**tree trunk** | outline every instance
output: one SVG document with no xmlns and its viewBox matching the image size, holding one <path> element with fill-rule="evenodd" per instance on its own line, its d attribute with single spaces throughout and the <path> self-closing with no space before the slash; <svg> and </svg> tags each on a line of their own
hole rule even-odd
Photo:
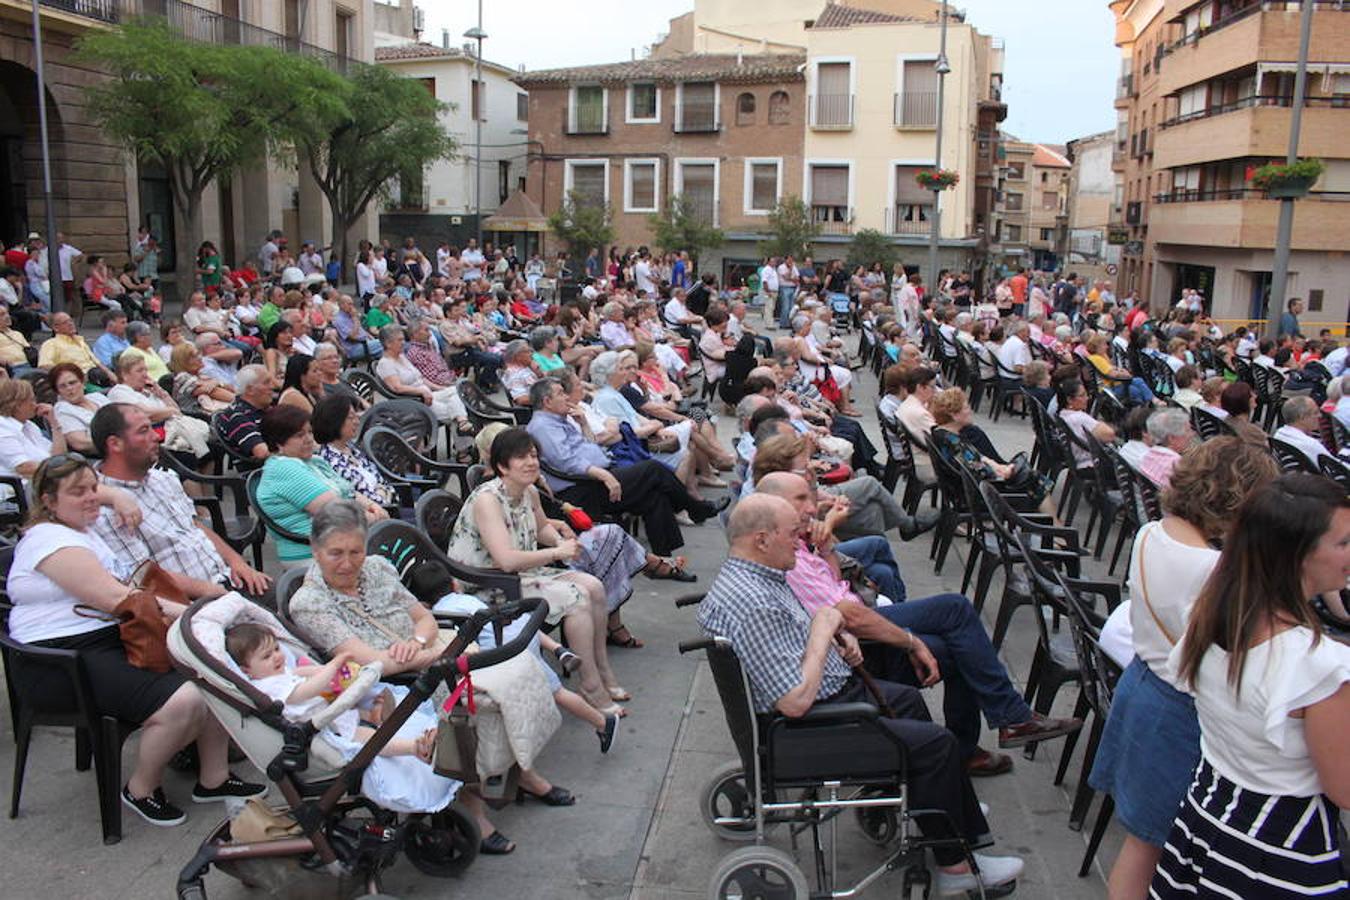
<svg viewBox="0 0 1350 900">
<path fill-rule="evenodd" d="M 325 193 L 329 203 L 333 232 L 331 243 L 332 249 L 338 252 L 341 269 L 339 277 L 339 284 L 345 283 L 347 267 L 351 262 L 348 257 L 349 248 L 348 239 L 350 224 L 345 221 L 336 198 Z M 353 278 L 355 277 L 353 267 Z"/>
<path fill-rule="evenodd" d="M 175 239 L 175 298 L 184 306 L 195 285 L 196 252 L 203 240 L 203 228 L 201 220 L 201 212 L 203 188 L 193 190 L 183 190 L 177 189 L 173 191 L 176 213 L 178 217 Z"/>
</svg>

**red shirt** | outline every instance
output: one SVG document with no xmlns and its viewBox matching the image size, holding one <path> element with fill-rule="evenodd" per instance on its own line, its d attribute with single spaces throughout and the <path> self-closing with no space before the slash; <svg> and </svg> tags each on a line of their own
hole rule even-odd
<svg viewBox="0 0 1350 900">
<path fill-rule="evenodd" d="M 22 272 L 30 255 L 25 251 L 21 249 L 9 249 L 4 252 L 4 259 L 6 264 L 10 267 Z"/>
<path fill-rule="evenodd" d="M 1023 275 L 1018 274 L 1013 276 L 1009 281 L 1009 286 L 1013 294 L 1014 303 L 1019 304 L 1024 304 L 1026 300 L 1028 282 L 1027 278 Z"/>
</svg>

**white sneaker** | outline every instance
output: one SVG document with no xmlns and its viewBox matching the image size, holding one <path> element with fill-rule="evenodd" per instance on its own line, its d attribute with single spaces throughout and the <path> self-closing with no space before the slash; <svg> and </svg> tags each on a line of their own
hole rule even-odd
<svg viewBox="0 0 1350 900">
<path fill-rule="evenodd" d="M 975 853 L 974 857 L 980 872 L 979 877 L 972 873 L 955 874 L 943 872 L 940 868 L 937 873 L 937 888 L 940 896 L 952 896 L 977 891 L 982 887 L 990 888 L 1006 884 L 1016 879 L 1023 871 L 1024 863 L 1021 858 L 1013 856 L 996 857 Z"/>
</svg>

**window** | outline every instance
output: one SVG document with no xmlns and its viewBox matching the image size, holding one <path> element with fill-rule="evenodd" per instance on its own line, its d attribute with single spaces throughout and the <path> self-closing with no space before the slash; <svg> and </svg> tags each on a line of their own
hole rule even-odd
<svg viewBox="0 0 1350 900">
<path fill-rule="evenodd" d="M 1041 209 L 1046 210 L 1058 211 L 1059 206 L 1059 196 L 1057 191 L 1041 191 Z"/>
<path fill-rule="evenodd" d="M 1018 193 L 1009 192 L 1005 194 L 1005 201 L 1004 205 L 1006 210 L 1011 211 L 1020 211 L 1023 207 L 1023 195 Z"/>
<path fill-rule="evenodd" d="M 676 106 L 676 130 L 680 132 L 712 132 L 718 130 L 719 124 L 717 105 L 718 92 L 716 82 L 688 82 L 677 85 Z"/>
<path fill-rule="evenodd" d="M 589 206 L 603 206 L 608 204 L 608 160 L 566 160 L 564 172 L 564 196 L 578 195 L 578 203 Z"/>
<path fill-rule="evenodd" d="M 428 92 L 432 97 L 436 97 L 436 80 L 433 76 L 416 79 Z"/>
<path fill-rule="evenodd" d="M 529 99 L 527 94 L 522 93 L 518 93 L 516 97 L 516 117 L 518 121 L 528 121 Z"/>
<path fill-rule="evenodd" d="M 718 161 L 714 159 L 676 159 L 675 164 L 675 192 L 685 199 L 692 217 L 706 224 L 716 225 L 718 220 L 717 212 L 718 202 Z"/>
<path fill-rule="evenodd" d="M 608 132 L 608 115 L 607 94 L 603 87 L 596 85 L 584 85 L 572 88 L 568 122 L 570 134 L 602 134 Z"/>
<path fill-rule="evenodd" d="M 850 219 L 849 198 L 850 166 L 841 164 L 811 164 L 809 168 L 808 185 L 813 222 L 821 223 L 847 223 Z"/>
<path fill-rule="evenodd" d="M 777 158 L 745 159 L 744 212 L 748 215 L 766 215 L 776 206 L 781 192 L 781 159 Z"/>
<path fill-rule="evenodd" d="M 1039 228 L 1040 241 L 1050 242 L 1054 240 L 1054 228 Z"/>
<path fill-rule="evenodd" d="M 736 105 L 736 126 L 754 125 L 756 109 L 756 99 L 753 93 L 745 92 L 738 95 Z"/>
<path fill-rule="evenodd" d="M 1324 293 L 1324 289 L 1310 289 L 1308 293 L 1308 301 L 1307 308 L 1308 312 L 1319 312 L 1323 310 Z"/>
<path fill-rule="evenodd" d="M 426 205 L 424 193 L 424 173 L 420 167 L 400 173 L 398 180 L 398 196 L 397 207 L 403 209 L 424 209 Z"/>
<path fill-rule="evenodd" d="M 660 90 L 654 83 L 634 83 L 627 89 L 628 104 L 626 121 L 630 123 L 658 123 L 660 118 L 659 109 Z"/>
<path fill-rule="evenodd" d="M 840 128 L 852 127 L 851 62 L 822 62 L 817 64 L 815 85 L 816 93 L 811 101 L 812 127 Z"/>
<path fill-rule="evenodd" d="M 779 125 L 790 124 L 790 100 L 787 92 L 779 90 L 772 93 L 769 99 L 769 105 L 768 120 L 770 125 Z"/>
<path fill-rule="evenodd" d="M 935 128 L 937 124 L 937 87 L 938 77 L 933 59 L 902 60 L 894 121 L 897 126 L 912 128 Z"/>
<path fill-rule="evenodd" d="M 933 211 L 933 192 L 921 186 L 916 179 L 917 173 L 932 167 L 917 165 L 896 165 L 894 175 L 894 207 L 891 212 L 892 220 L 891 232 L 898 234 L 925 234 L 930 232 L 930 222 Z"/>
<path fill-rule="evenodd" d="M 1021 242 L 1022 239 L 1021 226 L 1007 223 L 1004 223 L 1003 227 L 1004 235 L 1004 240 L 1013 243 Z"/>
<path fill-rule="evenodd" d="M 353 17 L 351 13 L 339 10 L 335 12 L 335 38 L 334 51 L 341 61 L 351 56 L 350 49 L 352 41 L 352 27 Z"/>
<path fill-rule="evenodd" d="M 658 211 L 658 187 L 659 159 L 627 159 L 624 163 L 624 212 L 650 213 Z"/>
<path fill-rule="evenodd" d="M 1048 181 L 1048 172 L 1040 172 L 1040 182 L 1043 184 Z"/>
<path fill-rule="evenodd" d="M 504 203 L 510 194 L 511 172 L 511 164 L 510 160 L 498 160 L 498 187 L 499 203 Z"/>
<path fill-rule="evenodd" d="M 1021 180 L 1025 179 L 1025 161 L 1014 161 L 1008 163 L 1008 172 L 1007 177 L 1010 179 Z"/>
<path fill-rule="evenodd" d="M 471 79 L 471 118 L 476 121 L 480 121 L 485 120 L 485 84 L 477 80 Z"/>
</svg>

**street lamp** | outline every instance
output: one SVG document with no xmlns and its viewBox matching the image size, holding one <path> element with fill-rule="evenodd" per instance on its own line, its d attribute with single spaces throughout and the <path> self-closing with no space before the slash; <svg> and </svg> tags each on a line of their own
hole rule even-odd
<svg viewBox="0 0 1350 900">
<path fill-rule="evenodd" d="M 1293 197 L 1283 197 L 1281 202 L 1272 270 L 1271 294 L 1266 316 L 1268 320 L 1280 316 L 1284 312 L 1292 237 L 1294 202 Z M 1292 166 L 1297 159 L 1305 92 L 1314 3 L 1304 2 L 1302 10 L 1299 52 L 1297 60 L 1286 163 Z"/>
<path fill-rule="evenodd" d="M 60 244 L 57 239 L 57 226 L 54 207 L 46 95 L 43 44 L 38 0 L 32 0 L 32 26 L 34 42 L 34 56 L 43 180 L 43 192 L 47 239 L 47 271 L 51 309 L 52 313 L 65 311 L 65 298 L 60 269 Z"/>
<path fill-rule="evenodd" d="M 952 70 L 946 54 L 948 11 L 948 4 L 944 1 L 941 8 L 940 23 L 940 51 L 934 67 L 938 77 L 936 116 L 935 168 L 942 168 L 942 143 L 945 76 Z M 937 265 L 941 215 L 940 207 L 941 185 L 934 185 L 933 212 L 931 221 L 928 266 L 929 291 L 934 292 L 938 289 L 937 278 Z"/>
<path fill-rule="evenodd" d="M 482 121 L 485 114 L 486 93 L 482 78 L 482 44 L 487 35 L 482 26 L 483 0 L 478 0 L 478 21 L 476 26 L 464 32 L 464 37 L 476 41 L 476 49 L 474 94 L 471 104 L 471 113 L 477 107 L 475 118 L 475 188 L 474 195 L 476 234 L 479 248 L 483 247 L 483 235 L 481 209 L 482 165 Z"/>
</svg>

